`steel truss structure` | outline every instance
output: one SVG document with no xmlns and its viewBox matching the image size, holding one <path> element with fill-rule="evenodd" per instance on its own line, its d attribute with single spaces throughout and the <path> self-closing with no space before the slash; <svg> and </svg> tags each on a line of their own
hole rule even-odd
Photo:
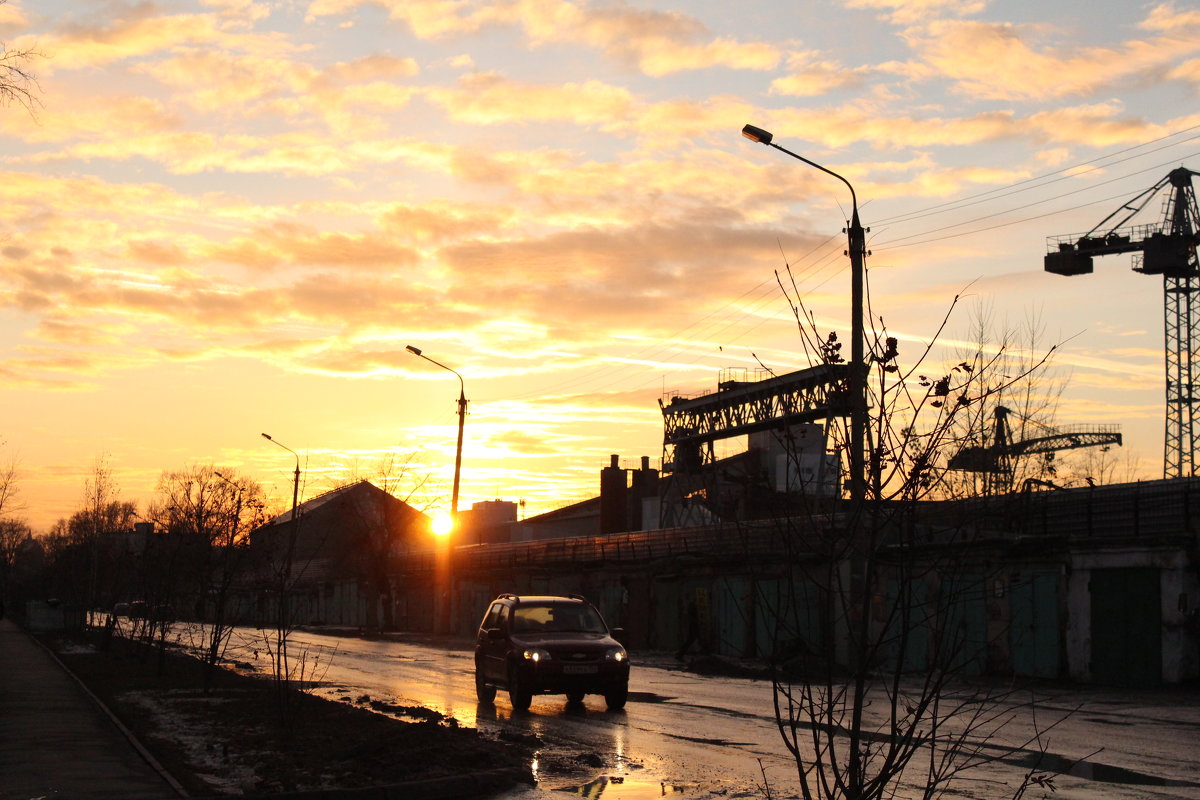
<svg viewBox="0 0 1200 800">
<path fill-rule="evenodd" d="M 728 380 L 720 382 L 718 392 L 693 398 L 673 397 L 666 403 L 659 401 L 664 421 L 663 471 L 671 474 L 661 513 L 663 525 L 672 523 L 669 505 L 690 498 L 711 503 L 715 489 L 714 466 L 716 462 L 714 443 L 721 440 L 768 430 L 783 430 L 792 425 L 813 422 L 849 413 L 849 367 L 844 364 L 818 366 L 757 381 Z"/>
<path fill-rule="evenodd" d="M 1082 237 L 1056 237 L 1049 240 L 1050 251 L 1045 258 L 1044 270 L 1061 275 L 1091 274 L 1093 256 L 1121 253 L 1134 253 L 1134 271 L 1162 276 L 1164 293 L 1164 324 L 1166 395 L 1164 450 L 1164 478 L 1195 476 L 1197 467 L 1196 403 L 1200 400 L 1200 370 L 1193 366 L 1200 348 L 1200 263 L 1197 258 L 1197 246 L 1200 242 L 1200 215 L 1191 179 L 1199 173 L 1180 167 L 1118 209 Z M 1121 227 L 1148 204 L 1155 194 L 1169 186 L 1162 224 Z M 1123 214 L 1112 227 L 1096 235 L 1111 220 Z"/>
</svg>

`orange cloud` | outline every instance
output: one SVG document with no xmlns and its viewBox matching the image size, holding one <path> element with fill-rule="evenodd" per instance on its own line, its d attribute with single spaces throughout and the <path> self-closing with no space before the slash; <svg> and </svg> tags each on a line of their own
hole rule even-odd
<svg viewBox="0 0 1200 800">
<path fill-rule="evenodd" d="M 900 25 L 912 24 L 922 20 L 947 14 L 961 16 L 981 12 L 988 5 L 982 0 L 970 0 L 966 2 L 962 0 L 847 0 L 846 5 L 850 8 L 872 9 L 884 11 L 883 18 Z"/>
<path fill-rule="evenodd" d="M 271 12 L 270 7 L 254 0 L 201 0 L 203 5 L 215 9 L 218 13 L 232 21 L 245 26 L 251 25 L 255 22 L 268 18 Z"/>
<path fill-rule="evenodd" d="M 23 36 L 10 43 L 14 49 L 35 49 L 48 57 L 38 64 L 39 72 L 46 75 L 64 71 L 103 67 L 125 59 L 140 58 L 190 45 L 239 50 L 260 55 L 277 55 L 295 50 L 285 37 L 278 34 L 261 35 L 237 31 L 238 24 L 230 24 L 217 15 L 201 14 L 159 15 L 157 7 L 151 4 L 125 6 L 126 13 L 94 24 L 74 24 L 63 27 L 57 34 L 35 37 Z"/>
<path fill-rule="evenodd" d="M 1200 51 L 1200 28 L 1187 19 L 1152 40 L 1131 40 L 1115 47 L 1066 47 L 1058 42 L 1042 42 L 1049 32 L 1034 26 L 954 20 L 933 22 L 907 31 L 905 37 L 918 56 L 942 76 L 957 82 L 958 92 L 978 98 L 1009 100 L 1021 99 L 1048 100 L 1101 90 L 1147 73 L 1169 70 L 1181 58 Z"/>
<path fill-rule="evenodd" d="M 452 119 L 475 124 L 491 124 L 501 122 L 528 122 L 558 120 L 587 124 L 601 123 L 625 117 L 629 113 L 632 98 L 628 90 L 594 81 L 582 83 L 532 85 L 513 83 L 494 73 L 477 73 L 463 78 L 456 89 L 430 89 L 425 92 L 428 99 L 441 106 Z"/>
<path fill-rule="evenodd" d="M 1152 8 L 1148 16 L 1140 23 L 1140 27 L 1149 30 L 1164 32 L 1169 32 L 1181 30 L 1185 33 L 1190 33 L 1200 27 L 1200 10 L 1190 9 L 1183 11 L 1177 10 L 1173 3 L 1162 3 Z"/>
<path fill-rule="evenodd" d="M 30 21 L 19 1 L 17 2 L 8 2 L 0 6 L 0 35 L 9 37 L 26 28 Z"/>
<path fill-rule="evenodd" d="M 183 120 L 159 100 L 146 97 L 117 96 L 100 99 L 93 96 L 80 96 L 70 91 L 61 92 L 63 102 L 38 109 L 36 125 L 18 114 L 0 115 L 0 133 L 27 142 L 37 143 L 56 142 L 116 135 L 118 130 L 123 137 L 165 133 L 179 130 Z M 14 157 L 9 155 L 7 160 L 14 161 Z"/>
<path fill-rule="evenodd" d="M 776 46 L 759 42 L 742 42 L 725 37 L 707 39 L 708 31 L 697 19 L 678 12 L 651 11 L 618 4 L 600 7 L 557 0 L 519 0 L 515 5 L 517 17 L 533 45 L 549 43 L 582 43 L 595 48 L 614 58 L 634 64 L 647 75 L 660 76 L 682 71 L 719 67 L 738 69 L 762 70 L 774 68 L 782 58 Z"/>
<path fill-rule="evenodd" d="M 758 70 L 773 69 L 782 58 L 776 46 L 760 42 L 741 42 L 725 37 L 710 37 L 706 27 L 695 18 L 678 12 L 663 12 L 635 8 L 623 3 L 597 5 L 559 0 L 514 0 L 481 6 L 454 0 L 316 0 L 308 7 L 308 19 L 345 14 L 368 2 L 385 7 L 391 19 L 404 23 L 421 40 L 473 34 L 490 25 L 519 26 L 531 45 L 580 44 L 592 47 L 615 59 L 631 63 L 647 75 L 660 76 L 682 71 L 716 67 Z"/>
<path fill-rule="evenodd" d="M 1180 64 L 1168 73 L 1171 78 L 1187 81 L 1200 86 L 1200 59 L 1191 59 Z"/>
<path fill-rule="evenodd" d="M 301 266 L 308 267 L 335 266 L 372 271 L 394 270 L 415 263 L 418 255 L 410 249 L 375 234 L 352 235 L 337 233 L 322 232 L 294 223 L 277 223 L 269 227 L 259 229 L 246 236 L 236 238 L 227 244 L 215 246 L 207 254 L 213 258 L 258 269 L 272 269 L 284 266 Z"/>
<path fill-rule="evenodd" d="M 682 71 L 706 69 L 716 67 L 731 69 L 770 70 L 777 66 L 781 59 L 781 54 L 774 45 L 753 42 L 747 43 L 725 38 L 719 38 L 702 44 L 686 44 L 664 41 L 644 40 L 636 43 L 635 56 L 640 69 L 649 76 L 659 77 Z"/>
<path fill-rule="evenodd" d="M 307 91 L 313 82 L 315 71 L 310 67 L 286 59 L 257 57 L 229 51 L 204 48 L 185 51 L 179 55 L 136 66 L 134 70 L 150 75 L 173 88 L 189 90 L 188 100 L 197 109 L 208 112 L 252 113 L 254 103 L 281 91 L 292 93 Z"/>
<path fill-rule="evenodd" d="M 866 68 L 847 69 L 838 62 L 822 58 L 814 50 L 790 55 L 788 61 L 789 75 L 773 80 L 771 84 L 771 93 L 795 96 L 813 96 L 823 94 L 836 89 L 857 88 L 862 85 L 864 77 L 870 70 Z"/>
<path fill-rule="evenodd" d="M 476 237 L 496 234 L 517 220 L 517 209 L 501 206 L 455 205 L 441 199 L 420 205 L 394 204 L 380 215 L 380 225 L 386 231 L 400 240 L 423 243 L 451 241 L 460 237 Z"/>
<path fill-rule="evenodd" d="M 416 60 L 411 58 L 400 58 L 379 54 L 375 54 L 348 62 L 339 62 L 328 69 L 326 73 L 329 77 L 345 83 L 359 83 L 377 81 L 387 79 L 412 77 L 418 74 L 420 70 Z"/>
<path fill-rule="evenodd" d="M 462 0 L 314 0 L 307 8 L 307 20 L 313 21 L 321 17 L 347 14 L 363 5 L 376 5 L 385 8 L 392 19 L 406 24 L 418 38 L 427 39 L 474 33 L 490 23 L 510 21 L 511 17 L 503 8 L 492 5 L 476 7 Z"/>
</svg>

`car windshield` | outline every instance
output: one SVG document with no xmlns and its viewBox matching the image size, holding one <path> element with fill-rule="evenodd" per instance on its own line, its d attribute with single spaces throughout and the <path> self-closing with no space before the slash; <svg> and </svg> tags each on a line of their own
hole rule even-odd
<svg viewBox="0 0 1200 800">
<path fill-rule="evenodd" d="M 514 609 L 513 624 L 513 631 L 519 633 L 578 632 L 591 633 L 607 633 L 606 626 L 594 608 L 583 604 L 573 603 L 571 604 L 544 604 L 520 606 Z"/>
</svg>

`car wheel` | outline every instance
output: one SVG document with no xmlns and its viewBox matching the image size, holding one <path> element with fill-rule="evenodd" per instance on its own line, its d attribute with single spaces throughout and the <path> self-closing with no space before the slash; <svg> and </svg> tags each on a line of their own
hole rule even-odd
<svg viewBox="0 0 1200 800">
<path fill-rule="evenodd" d="M 509 677 L 509 698 L 514 711 L 521 712 L 527 711 L 531 705 L 532 697 L 532 693 L 514 670 Z"/>
<path fill-rule="evenodd" d="M 613 711 L 617 711 L 623 709 L 626 704 L 628 696 L 628 685 L 623 683 L 620 687 L 609 690 L 605 694 L 605 699 L 608 710 Z"/>
<path fill-rule="evenodd" d="M 496 688 L 484 682 L 477 667 L 475 674 L 475 687 L 477 698 L 480 703 L 489 704 L 494 701 L 496 694 Z"/>
<path fill-rule="evenodd" d="M 584 703 L 585 692 L 568 692 L 566 695 L 568 704 L 577 705 Z"/>
</svg>

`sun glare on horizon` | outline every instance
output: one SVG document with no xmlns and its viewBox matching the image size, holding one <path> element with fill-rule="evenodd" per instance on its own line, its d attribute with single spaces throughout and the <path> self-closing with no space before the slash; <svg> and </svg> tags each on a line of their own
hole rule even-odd
<svg viewBox="0 0 1200 800">
<path fill-rule="evenodd" d="M 432 529 L 435 535 L 440 538 L 448 536 L 452 531 L 454 527 L 454 521 L 448 513 L 440 512 L 434 516 L 432 523 Z"/>
</svg>

